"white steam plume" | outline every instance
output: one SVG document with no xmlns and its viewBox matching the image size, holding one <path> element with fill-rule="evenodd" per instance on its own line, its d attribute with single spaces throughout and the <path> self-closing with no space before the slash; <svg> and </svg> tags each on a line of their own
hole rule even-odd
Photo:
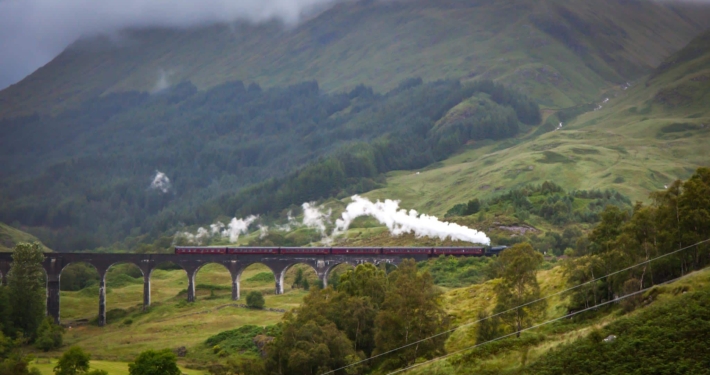
<svg viewBox="0 0 710 375">
<path fill-rule="evenodd" d="M 307 202 L 302 204 L 303 212 L 304 210 L 303 222 L 303 226 L 316 229 L 319 232 L 324 235 L 326 231 L 326 223 L 330 223 L 330 217 L 333 211 L 330 209 L 326 212 L 321 211 L 321 207 L 317 207 L 314 202 Z"/>
<path fill-rule="evenodd" d="M 176 237 L 182 237 L 186 239 L 189 243 L 194 244 L 201 245 L 205 243 L 212 235 L 204 228 L 200 227 L 197 231 L 197 233 L 193 234 L 189 232 L 179 232 Z"/>
<path fill-rule="evenodd" d="M 259 238 L 262 239 L 264 238 L 268 235 L 269 231 L 269 226 L 259 225 L 260 234 Z"/>
<path fill-rule="evenodd" d="M 159 73 L 159 77 L 155 85 L 151 91 L 151 93 L 157 93 L 166 89 L 171 86 L 168 77 L 169 79 L 169 73 L 166 73 L 165 71 L 161 69 Z"/>
<path fill-rule="evenodd" d="M 284 232 L 289 232 L 294 227 L 300 226 L 299 225 L 295 218 L 294 218 L 291 210 L 289 210 L 287 214 L 287 223 L 283 225 L 277 225 L 275 226 L 276 230 Z"/>
<path fill-rule="evenodd" d="M 228 238 L 231 243 L 236 242 L 241 235 L 247 233 L 250 225 L 259 218 L 256 216 L 252 215 L 243 219 L 234 217 L 227 226 L 223 223 L 218 221 L 210 226 L 209 230 L 202 227 L 198 228 L 195 234 L 188 232 L 178 232 L 176 236 L 186 238 L 191 243 L 201 245 L 214 236 L 220 236 L 223 238 Z"/>
<path fill-rule="evenodd" d="M 336 226 L 333 235 L 341 234 L 348 228 L 354 219 L 363 216 L 371 216 L 388 227 L 392 235 L 396 236 L 406 233 L 413 233 L 418 237 L 431 237 L 443 240 L 447 238 L 481 244 L 490 245 L 490 240 L 483 232 L 453 223 L 443 222 L 436 217 L 423 214 L 419 215 L 415 210 L 408 211 L 399 208 L 399 201 L 389 200 L 374 202 L 356 195 L 352 197 L 353 202 L 349 204 L 343 213 L 341 219 L 336 220 Z"/>
<path fill-rule="evenodd" d="M 159 190 L 163 193 L 168 193 L 171 188 L 171 184 L 170 180 L 164 172 L 157 171 L 150 186 L 151 189 Z"/>
<path fill-rule="evenodd" d="M 231 242 L 236 242 L 241 234 L 247 233 L 249 225 L 255 221 L 259 217 L 252 215 L 244 219 L 233 218 L 230 222 L 224 229 L 221 233 L 222 237 L 228 237 Z"/>
</svg>

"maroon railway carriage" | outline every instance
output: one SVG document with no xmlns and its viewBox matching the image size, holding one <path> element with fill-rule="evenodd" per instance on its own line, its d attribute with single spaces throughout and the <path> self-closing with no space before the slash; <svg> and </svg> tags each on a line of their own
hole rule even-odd
<svg viewBox="0 0 710 375">
<path fill-rule="evenodd" d="M 279 254 L 279 247 L 230 247 L 226 249 L 228 254 L 240 254 L 244 255 L 257 254 Z"/>
<path fill-rule="evenodd" d="M 485 249 L 482 247 L 460 247 L 456 248 L 433 248 L 433 255 L 468 255 L 481 256 L 485 255 Z"/>
<path fill-rule="evenodd" d="M 330 254 L 330 248 L 321 248 L 315 247 L 311 248 L 291 247 L 280 247 L 280 254 L 290 254 L 297 255 L 301 254 L 314 255 L 312 254 L 321 255 L 326 255 Z"/>
<path fill-rule="evenodd" d="M 381 253 L 381 248 L 370 248 L 364 247 L 360 248 L 359 247 L 355 248 L 331 248 L 332 254 L 354 254 L 375 255 Z"/>
<path fill-rule="evenodd" d="M 181 246 L 175 248 L 175 254 L 240 254 L 244 255 L 257 254 L 278 254 L 301 255 L 326 255 L 330 254 L 343 255 L 377 255 L 381 254 L 390 255 L 451 255 L 474 256 L 495 255 L 507 247 L 503 246 L 487 249 L 483 247 L 445 247 L 441 248 L 391 247 L 384 248 L 368 247 L 338 247 L 334 248 L 314 247 L 310 248 L 300 247 L 217 247 Z"/>
<path fill-rule="evenodd" d="M 227 254 L 227 248 L 223 247 L 175 247 L 175 254 Z"/>
<path fill-rule="evenodd" d="M 382 250 L 382 254 L 401 254 L 422 255 L 428 255 L 432 253 L 432 248 L 416 248 L 394 247 L 384 248 Z"/>
</svg>

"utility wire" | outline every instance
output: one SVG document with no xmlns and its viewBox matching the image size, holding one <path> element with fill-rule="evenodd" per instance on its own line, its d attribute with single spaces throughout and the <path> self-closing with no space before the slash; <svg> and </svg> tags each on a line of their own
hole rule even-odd
<svg viewBox="0 0 710 375">
<path fill-rule="evenodd" d="M 536 325 L 523 329 L 519 331 L 504 335 L 491 340 L 452 352 L 442 356 L 401 369 L 389 373 L 386 375 L 391 375 L 403 372 L 423 365 L 432 363 L 465 351 L 470 350 L 483 345 L 510 337 L 519 333 L 534 329 L 563 319 L 568 318 L 605 305 L 617 302 L 626 298 L 643 293 L 655 287 L 676 281 L 684 277 L 683 275 L 681 277 L 643 289 L 603 303 L 560 317 L 552 319 Z"/>
<path fill-rule="evenodd" d="M 574 290 L 583 286 L 629 270 L 665 257 L 669 256 L 710 241 L 710 238 L 674 251 L 655 257 L 625 268 L 594 279 L 555 293 L 547 295 L 538 299 L 526 303 L 475 321 L 463 324 L 451 329 L 404 345 L 396 348 L 344 366 L 321 374 L 322 375 L 328 375 L 340 370 L 366 362 L 371 360 L 429 340 L 453 332 L 458 329 L 470 326 L 495 317 L 505 314 L 530 305 L 568 292 Z"/>
</svg>

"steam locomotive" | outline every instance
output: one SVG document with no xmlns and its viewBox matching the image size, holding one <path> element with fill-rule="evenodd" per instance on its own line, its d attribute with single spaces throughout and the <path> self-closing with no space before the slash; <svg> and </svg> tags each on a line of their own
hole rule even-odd
<svg viewBox="0 0 710 375">
<path fill-rule="evenodd" d="M 436 247 L 432 248 L 428 247 L 175 247 L 175 254 L 191 254 L 200 255 L 223 254 L 254 255 L 275 255 L 279 254 L 284 255 L 426 255 L 431 257 L 441 255 L 476 256 L 489 256 L 496 255 L 508 247 L 506 246 L 494 246 L 492 247 Z"/>
</svg>

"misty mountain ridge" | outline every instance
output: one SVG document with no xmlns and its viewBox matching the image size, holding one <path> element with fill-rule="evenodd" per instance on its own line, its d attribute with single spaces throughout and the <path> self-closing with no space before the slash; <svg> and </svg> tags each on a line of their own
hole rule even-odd
<svg viewBox="0 0 710 375">
<path fill-rule="evenodd" d="M 25 114 L 78 104 L 91 97 L 112 92 L 153 90 L 162 78 L 173 84 L 188 80 L 203 89 L 234 80 L 257 83 L 264 87 L 281 86 L 314 79 L 328 92 L 348 90 L 363 83 L 380 91 L 388 91 L 408 77 L 422 77 L 428 80 L 445 79 L 495 79 L 515 86 L 545 105 L 565 107 L 597 99 L 600 91 L 612 83 L 623 83 L 646 74 L 707 26 L 708 8 L 697 4 L 604 0 L 584 1 L 532 0 L 480 1 L 445 0 L 441 1 L 411 0 L 407 1 L 361 1 L 340 3 L 291 29 L 285 29 L 277 22 L 252 25 L 246 23 L 179 30 L 159 29 L 125 32 L 117 44 L 107 39 L 77 42 L 52 61 L 19 83 L 0 92 L 0 116 Z"/>
</svg>

